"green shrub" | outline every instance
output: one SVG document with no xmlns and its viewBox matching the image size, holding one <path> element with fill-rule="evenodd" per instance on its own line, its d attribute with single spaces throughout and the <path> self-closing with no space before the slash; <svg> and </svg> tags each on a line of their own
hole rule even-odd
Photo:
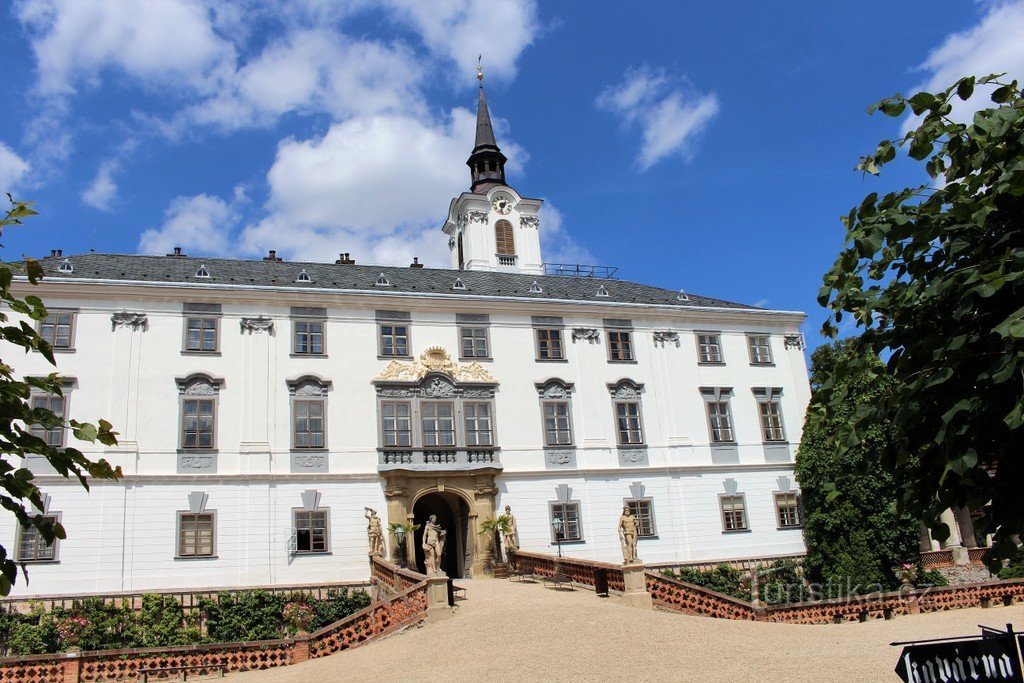
<svg viewBox="0 0 1024 683">
<path fill-rule="evenodd" d="M 208 599 L 201 600 L 201 608 L 204 614 L 207 632 L 205 642 L 225 642 L 247 640 L 263 640 L 281 638 L 284 634 L 284 626 L 282 618 L 282 610 L 287 601 L 287 596 L 274 594 L 264 590 L 250 590 L 233 594 L 220 592 L 216 601 Z"/>
<path fill-rule="evenodd" d="M 153 594 L 147 594 L 142 597 L 142 603 L 138 615 L 138 625 L 143 647 L 154 647 L 189 644 L 198 642 L 199 638 L 198 628 L 193 635 L 187 632 L 182 605 L 178 600 L 170 596 Z"/>
<path fill-rule="evenodd" d="M 1018 548 L 1016 555 L 1010 561 L 1006 566 L 999 571 L 998 576 L 1001 579 L 1009 579 L 1024 578 L 1024 548 Z"/>
<path fill-rule="evenodd" d="M 58 636 L 55 625 L 52 619 L 44 618 L 41 623 L 33 623 L 29 621 L 18 621 L 12 624 L 12 628 L 6 644 L 9 655 L 49 654 L 59 652 Z"/>
<path fill-rule="evenodd" d="M 726 563 L 718 564 L 712 571 L 702 571 L 687 567 L 681 567 L 673 574 L 677 579 L 713 590 L 740 599 L 748 601 L 751 599 L 749 588 L 742 585 L 744 576 L 744 572 L 733 568 Z"/>
<path fill-rule="evenodd" d="M 943 574 L 936 569 L 924 570 L 919 572 L 917 581 L 915 582 L 917 587 L 936 586 L 948 586 L 949 582 Z"/>
<path fill-rule="evenodd" d="M 326 599 L 312 602 L 314 616 L 310 627 L 313 631 L 345 618 L 367 607 L 371 601 L 370 595 L 363 590 L 343 591 L 328 590 Z"/>
</svg>

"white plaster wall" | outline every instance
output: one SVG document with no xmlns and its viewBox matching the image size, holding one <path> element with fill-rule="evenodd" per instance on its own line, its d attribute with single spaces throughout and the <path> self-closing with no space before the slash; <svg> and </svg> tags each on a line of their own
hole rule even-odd
<svg viewBox="0 0 1024 683">
<path fill-rule="evenodd" d="M 75 444 L 122 467 L 126 476 L 120 484 L 95 483 L 91 495 L 38 467 L 43 488 L 52 495 L 51 510 L 61 512 L 70 537 L 61 544 L 60 564 L 30 566 L 32 583 L 15 588 L 21 594 L 348 580 L 366 578 L 364 504 L 385 510 L 378 470 L 376 396 L 370 379 L 389 363 L 377 357 L 376 309 L 411 311 L 412 353 L 439 345 L 458 358 L 457 313 L 489 313 L 492 358 L 484 367 L 500 382 L 495 400 L 496 436 L 505 473 L 498 478 L 502 504 L 513 505 L 525 549 L 551 551 L 548 506 L 559 483 L 569 484 L 583 504 L 584 544 L 566 547 L 565 553 L 613 561 L 620 555 L 614 526 L 630 482 L 641 480 L 654 500 L 659 538 L 640 541 L 641 558 L 651 563 L 799 553 L 803 547 L 799 530 L 776 530 L 773 494 L 779 475 L 792 474 L 792 464 L 766 464 L 752 387 L 781 387 L 786 431 L 794 454 L 809 394 L 803 351 L 783 348 L 784 335 L 796 333 L 800 317 L 772 314 L 533 302 L 444 301 L 438 298 L 278 292 L 273 293 L 86 285 L 55 282 L 36 289 L 51 308 L 78 308 L 74 352 L 57 354 L 59 371 L 78 380 L 70 395 L 70 417 L 92 421 L 105 416 L 121 434 L 117 448 Z M 222 378 L 217 425 L 217 474 L 176 475 L 180 401 L 175 379 L 194 372 Z M 286 380 L 310 373 L 331 381 L 328 402 L 329 471 L 326 475 L 290 474 L 290 405 Z M 578 469 L 549 470 L 543 459 L 541 413 L 535 383 L 554 377 L 573 383 L 572 409 Z M 642 410 L 650 463 L 643 467 L 619 467 L 612 405 L 607 384 L 625 377 L 644 385 Z M 217 559 L 174 560 L 175 511 L 187 509 L 186 495 L 195 489 L 210 493 L 209 508 L 217 510 Z M 286 547 L 300 490 L 321 490 L 321 505 L 331 508 L 332 555 L 289 558 Z M 740 460 L 737 465 L 713 465 L 701 386 L 733 387 L 732 410 Z M 183 301 L 221 302 L 220 356 L 183 355 Z M 289 306 L 327 306 L 326 358 L 292 357 Z M 563 316 L 566 363 L 536 362 L 530 315 Z M 717 498 L 725 478 L 734 478 L 746 497 L 751 532 L 723 535 Z M 604 317 L 631 319 L 636 363 L 608 363 Z M 698 366 L 695 333 L 698 329 L 721 332 L 725 366 Z M 747 353 L 746 332 L 770 333 L 775 366 L 751 367 Z M 148 313 L 148 330 L 111 329 L 110 313 L 124 309 Z M 273 335 L 241 333 L 239 318 L 261 315 L 274 318 Z M 46 374 L 52 368 L 36 353 L 15 362 L 19 374 Z M 572 327 L 599 328 L 601 343 L 571 342 Z M 653 331 L 677 330 L 681 346 L 655 347 Z M 12 519 L 0 516 L 0 542 L 10 549 L 16 537 Z"/>
</svg>

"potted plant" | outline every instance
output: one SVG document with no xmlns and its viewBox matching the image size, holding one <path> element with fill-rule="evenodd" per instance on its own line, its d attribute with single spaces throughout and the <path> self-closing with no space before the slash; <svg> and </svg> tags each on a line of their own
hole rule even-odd
<svg viewBox="0 0 1024 683">
<path fill-rule="evenodd" d="M 66 647 L 66 651 L 71 652 L 77 652 L 81 651 L 80 644 L 84 630 L 90 625 L 90 621 L 86 617 L 74 615 L 60 620 L 56 623 L 56 628 L 60 642 Z"/>
<path fill-rule="evenodd" d="M 901 566 L 894 569 L 894 573 L 901 582 L 901 588 L 913 588 L 918 575 L 918 571 L 917 566 L 913 563 L 903 563 Z"/>
<path fill-rule="evenodd" d="M 492 568 L 496 578 L 505 578 L 507 575 L 507 567 L 502 557 L 501 540 L 504 534 L 511 532 L 512 528 L 512 520 L 510 516 L 504 514 L 493 518 L 489 518 L 481 522 L 479 534 L 492 534 L 494 550 L 492 560 Z"/>
<path fill-rule="evenodd" d="M 292 631 L 299 635 L 306 635 L 313 618 L 313 608 L 301 598 L 289 602 L 285 605 L 282 611 L 282 618 Z"/>
</svg>

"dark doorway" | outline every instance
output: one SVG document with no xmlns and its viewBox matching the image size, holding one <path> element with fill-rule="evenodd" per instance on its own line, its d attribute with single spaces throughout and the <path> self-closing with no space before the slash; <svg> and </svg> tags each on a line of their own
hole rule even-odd
<svg viewBox="0 0 1024 683">
<path fill-rule="evenodd" d="M 447 536 L 442 565 L 448 576 L 452 578 L 463 578 L 466 566 L 471 566 L 471 558 L 467 558 L 469 545 L 468 532 L 468 507 L 464 501 L 455 494 L 444 492 L 426 494 L 415 503 L 413 511 L 415 524 L 419 526 L 415 533 L 414 543 L 416 567 L 421 572 L 425 572 L 424 555 L 422 547 L 423 527 L 431 514 L 437 515 L 437 521 L 447 532 Z"/>
</svg>

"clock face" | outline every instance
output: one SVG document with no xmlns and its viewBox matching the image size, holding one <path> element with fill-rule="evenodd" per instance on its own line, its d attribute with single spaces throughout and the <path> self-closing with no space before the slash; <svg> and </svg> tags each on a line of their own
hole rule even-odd
<svg viewBox="0 0 1024 683">
<path fill-rule="evenodd" d="M 512 209 L 512 203 L 511 199 L 505 196 L 498 196 L 493 201 L 492 205 L 495 211 L 502 215 L 508 215 Z"/>
</svg>

